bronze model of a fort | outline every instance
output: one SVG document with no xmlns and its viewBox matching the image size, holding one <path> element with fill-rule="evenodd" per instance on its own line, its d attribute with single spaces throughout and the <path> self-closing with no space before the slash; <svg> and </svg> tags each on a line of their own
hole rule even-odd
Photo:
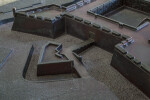
<svg viewBox="0 0 150 100">
<path fill-rule="evenodd" d="M 5 99 L 15 99 L 13 100 L 24 99 L 26 100 L 31 99 L 69 100 L 71 99 L 76 100 L 106 100 L 131 99 L 140 98 L 138 95 L 141 95 L 141 100 L 145 99 L 149 99 L 150 95 L 150 27 L 149 23 L 150 19 L 150 0 L 81 0 L 67 1 L 61 4 L 57 4 L 46 0 L 43 5 L 40 1 L 35 1 L 25 5 L 19 5 L 15 4 L 11 12 L 9 9 L 1 10 L 0 29 L 0 84 L 0 98 Z M 136 94 L 136 96 L 132 96 L 124 91 L 126 90 L 132 92 Z M 133 87 L 124 84 L 134 84 Z M 123 85 L 117 85 L 120 81 Z M 134 91 L 128 89 L 132 87 Z"/>
</svg>

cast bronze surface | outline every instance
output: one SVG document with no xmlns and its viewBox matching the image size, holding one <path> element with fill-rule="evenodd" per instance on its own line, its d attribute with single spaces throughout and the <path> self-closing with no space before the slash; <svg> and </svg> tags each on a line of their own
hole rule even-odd
<svg viewBox="0 0 150 100">
<path fill-rule="evenodd" d="M 55 6 L 61 9 L 62 8 L 66 10 L 66 12 L 59 15 L 63 18 L 61 19 L 57 19 L 61 22 L 56 26 L 55 24 L 56 20 L 55 19 L 53 23 L 52 19 L 50 25 L 56 27 L 49 30 L 53 33 L 52 34 L 49 36 L 54 38 L 59 37 L 61 33 L 66 33 L 81 39 L 86 40 L 90 37 L 89 33 L 94 33 L 94 35 L 93 39 L 95 42 L 95 44 L 103 49 L 113 53 L 113 52 L 115 45 L 121 42 L 122 43 L 124 48 L 127 49 L 131 47 L 132 49 L 132 45 L 128 45 L 134 42 L 134 40 L 137 41 L 137 35 L 133 35 L 133 31 L 125 28 L 123 29 L 122 28 L 125 24 L 121 22 L 119 22 L 120 27 L 116 29 L 116 25 L 111 25 L 112 23 L 108 25 L 104 20 L 102 21 L 98 14 L 99 13 L 106 15 L 107 12 L 108 14 L 108 11 L 104 11 L 105 7 L 104 5 L 109 5 L 111 4 L 110 8 L 117 9 L 117 8 L 122 6 L 123 5 L 121 0 L 118 0 L 110 1 L 104 4 L 93 9 L 90 8 L 94 7 L 99 2 L 104 3 L 104 1 L 102 1 L 96 0 L 98 1 L 91 0 L 94 2 L 89 2 L 90 3 L 86 4 L 87 2 L 83 1 L 83 5 L 78 7 L 79 3 L 71 4 L 66 7 L 55 5 L 49 5 L 48 7 L 49 7 L 54 6 Z M 40 19 L 44 26 L 47 26 L 45 22 L 45 18 L 41 17 L 39 17 L 31 16 L 30 13 L 36 13 L 37 9 L 43 11 L 47 8 L 47 7 L 43 7 L 37 8 L 33 10 L 24 11 L 28 14 L 24 17 L 26 17 L 28 21 L 31 17 L 35 20 L 36 20 Z M 142 30 L 143 31 L 149 27 L 148 24 L 149 18 L 146 18 L 141 20 L 142 21 L 137 22 L 136 28 L 135 29 L 142 29 Z M 20 28 L 20 24 L 15 24 L 19 22 L 19 21 L 15 21 L 12 29 L 15 30 L 19 31 L 23 29 L 24 31 L 24 26 Z M 146 66 L 150 64 L 146 56 L 140 56 L 140 58 L 142 57 L 143 58 L 141 62 L 146 63 Z M 19 12 L 15 14 L 16 18 L 17 19 L 21 19 L 23 15 L 26 15 Z M 127 51 L 131 54 L 137 58 L 138 58 L 140 53 L 133 55 L 136 53 L 133 53 L 131 49 Z M 72 59 L 73 59 L 71 55 L 70 57 L 69 51 L 70 53 L 72 52 L 70 48 L 66 50 L 69 52 L 65 54 Z M 120 48 L 119 50 L 125 54 L 127 53 L 125 49 Z M 74 54 L 81 62 L 81 57 L 75 53 Z M 142 49 L 147 51 L 145 52 L 149 52 L 149 47 L 144 47 L 144 49 Z M 40 33 L 49 35 L 51 33 L 46 33 L 45 31 L 41 31 Z M 121 30 L 126 30 L 126 35 L 122 34 L 121 35 L 122 31 Z M 127 2 L 126 0 L 125 4 L 130 7 L 128 0 Z M 102 6 L 103 8 L 103 12 L 98 11 Z M 28 32 L 32 32 L 33 29 L 37 29 L 32 27 Z M 81 75 L 82 73 L 75 67 L 78 73 Z M 132 11 L 136 11 L 138 10 L 133 10 L 134 6 L 133 8 L 129 8 L 127 9 L 132 9 Z M 92 22 L 88 24 L 86 20 L 88 20 Z M 53 31 L 55 30 L 58 33 L 60 34 L 58 35 L 54 32 Z M 148 13 L 147 10 L 143 9 L 142 10 Z M 102 22 L 104 26 L 98 24 Z M 88 76 L 86 73 L 82 75 L 84 76 Z M 147 14 L 143 12 L 141 13 L 140 11 L 140 14 Z M 134 52 L 138 51 L 140 49 L 136 49 Z M 109 27 L 105 27 L 106 23 Z M 57 30 L 57 26 L 61 28 L 61 30 L 58 28 Z M 137 45 L 137 42 L 133 44 L 133 45 Z M 132 6 L 135 3 L 131 2 Z M 149 43 L 143 45 L 141 46 L 145 46 Z M 125 9 L 124 6 L 121 9 Z M 84 14 L 80 14 L 81 11 Z M 128 25 L 126 26 L 131 26 L 132 28 L 132 25 Z M 144 26 L 148 26 L 143 29 Z M 138 32 L 136 31 L 135 30 L 135 34 Z M 37 24 L 40 22 L 36 22 Z M 135 24 L 134 22 L 131 24 Z M 123 11 L 122 13 L 124 13 L 124 10 Z M 27 29 L 30 28 L 29 26 Z M 143 35 L 138 34 L 141 36 Z M 142 90 L 144 91 L 143 87 Z M 138 45 L 137 48 L 139 48 Z M 43 10 L 40 9 L 42 8 Z M 93 15 L 95 16 L 90 16 Z M 115 32 L 118 31 L 120 32 Z M 130 36 L 125 36 L 128 35 Z M 144 53 L 143 51 L 141 52 Z"/>
<path fill-rule="evenodd" d="M 93 15 L 97 17 L 101 17 L 109 20 L 113 22 L 118 23 L 120 27 L 127 27 L 138 31 L 142 29 L 148 25 L 149 25 L 149 20 L 150 16 L 149 12 L 150 13 L 148 9 L 146 9 L 150 4 L 150 3 L 142 0 L 136 0 L 133 2 L 134 1 L 124 0 L 112 0 L 114 1 L 109 1 L 92 9 L 88 11 L 88 13 Z"/>
<path fill-rule="evenodd" d="M 54 43 L 56 42 L 51 42 L 49 41 L 48 43 L 43 46 L 40 54 L 37 66 L 37 74 L 38 76 L 47 75 L 53 75 L 62 74 L 73 73 L 74 68 L 73 67 L 73 60 L 69 60 L 64 54 L 61 54 L 62 48 L 62 44 Z M 56 56 L 62 59 L 63 58 L 67 58 L 66 59 L 65 61 L 64 59 L 60 61 L 55 61 L 43 62 L 43 57 L 45 53 L 46 48 L 49 46 L 52 45 L 59 46 L 54 50 L 56 51 L 55 56 Z"/>
<path fill-rule="evenodd" d="M 99 17 L 100 15 L 96 14 L 90 10 L 102 4 L 111 4 L 104 0 L 81 0 L 81 1 L 69 3 L 66 7 L 53 4 L 53 5 L 42 6 L 36 8 L 18 12 L 14 11 L 14 15 L 15 19 L 14 24 L 12 29 L 16 31 L 22 31 L 20 32 L 16 32 L 12 31 L 13 35 L 11 33 L 2 35 L 1 41 L 7 39 L 6 43 L 0 43 L 3 46 L 13 47 L 15 52 L 14 53 L 14 58 L 9 60 L 9 62 L 5 64 L 5 69 L 0 72 L 0 80 L 1 78 L 0 84 L 4 87 L 0 92 L 2 95 L 2 99 L 30 99 L 34 97 L 34 99 L 54 99 L 59 99 L 70 100 L 70 98 L 81 100 L 89 100 L 93 99 L 97 100 L 101 99 L 105 99 L 109 100 L 112 99 L 116 100 L 118 98 L 112 94 L 105 86 L 95 80 L 99 77 L 100 72 L 93 70 L 87 71 L 89 66 L 93 69 L 97 67 L 91 65 L 92 61 L 88 66 L 84 66 L 80 53 L 84 51 L 93 45 L 97 46 L 113 55 L 111 65 L 115 68 L 124 76 L 132 82 L 148 96 L 150 96 L 150 89 L 149 85 L 150 75 L 150 64 L 149 57 L 150 49 L 148 41 L 150 36 L 149 31 L 150 27 L 148 24 L 149 18 L 139 17 L 143 19 L 135 23 L 128 23 L 133 25 L 136 29 L 141 31 L 134 31 L 127 28 L 122 28 L 125 26 L 124 22 L 119 22 L 119 25 L 110 21 L 103 19 L 103 16 Z M 45 76 L 45 75 L 65 73 L 66 70 L 58 67 L 63 66 L 67 64 L 67 72 L 71 73 L 70 68 L 73 67 L 77 73 L 82 77 L 78 78 L 73 78 L 69 80 L 56 80 L 52 82 L 52 80 L 47 80 L 42 81 L 36 80 L 26 80 L 25 75 L 29 67 L 27 66 L 33 61 L 37 59 L 32 59 L 32 53 L 34 52 L 36 56 L 37 51 L 39 50 L 38 48 L 34 51 L 32 44 L 36 46 L 43 41 L 44 41 L 43 37 L 38 38 L 39 40 L 36 45 L 36 40 L 38 36 L 34 36 L 27 34 L 21 32 L 31 33 L 42 36 L 54 38 L 58 38 L 53 41 L 59 40 L 64 33 L 68 34 L 72 36 L 84 40 L 81 43 L 67 47 L 62 49 L 62 44 L 56 44 L 53 42 L 49 42 L 45 45 L 44 45 L 40 54 L 39 61 L 37 66 L 46 67 L 40 74 Z M 149 11 L 147 6 L 150 2 L 135 0 L 135 2 L 127 0 L 124 0 L 124 2 L 129 8 L 123 7 L 118 10 L 115 9 L 115 11 L 120 11 L 115 13 L 118 17 L 118 14 L 123 13 L 127 11 L 128 14 L 138 8 L 138 12 L 132 12 L 135 14 L 140 16 L 144 16 Z M 56 49 L 56 54 L 61 60 L 61 57 L 65 57 L 70 60 L 65 60 L 68 62 L 63 62 L 55 61 L 52 67 L 48 66 L 52 63 L 51 61 L 47 63 L 42 61 L 45 49 L 49 44 L 59 46 Z M 29 38 L 30 38 L 28 42 L 25 40 L 21 40 L 19 36 L 23 34 Z M 54 12 L 54 16 L 46 16 L 52 6 Z M 118 8 L 118 0 L 113 0 L 114 5 Z M 60 15 L 55 11 L 56 9 L 60 9 Z M 13 38 L 18 41 L 8 41 Z M 31 70 L 38 71 L 38 67 Z M 140 12 L 139 10 L 145 11 L 146 13 Z M 138 3 L 141 7 L 136 7 Z M 98 65 L 98 67 L 103 67 L 103 65 Z M 95 79 L 91 78 L 94 74 Z M 27 45 L 21 42 L 25 42 L 29 45 Z M 104 76 L 110 73 L 106 72 Z M 115 18 L 117 17 L 113 17 L 111 12 L 111 17 Z M 46 38 L 47 40 L 51 40 L 50 38 Z M 72 62 L 74 62 L 74 66 L 72 66 Z M 103 79 L 98 79 L 100 82 Z M 120 0 L 121 4 L 124 3 Z M 143 2 L 145 3 L 143 8 Z M 93 75 L 88 73 L 94 73 Z M 117 80 L 113 80 L 114 83 Z M 66 41 L 69 43 L 69 40 Z M 57 66 L 54 65 L 60 64 Z M 118 75 L 115 76 L 118 78 Z M 38 16 L 35 14 L 39 14 Z M 59 43 L 63 43 L 62 41 Z M 65 63 L 64 65 L 61 63 Z M 14 69 L 13 67 L 17 67 Z"/>
</svg>

